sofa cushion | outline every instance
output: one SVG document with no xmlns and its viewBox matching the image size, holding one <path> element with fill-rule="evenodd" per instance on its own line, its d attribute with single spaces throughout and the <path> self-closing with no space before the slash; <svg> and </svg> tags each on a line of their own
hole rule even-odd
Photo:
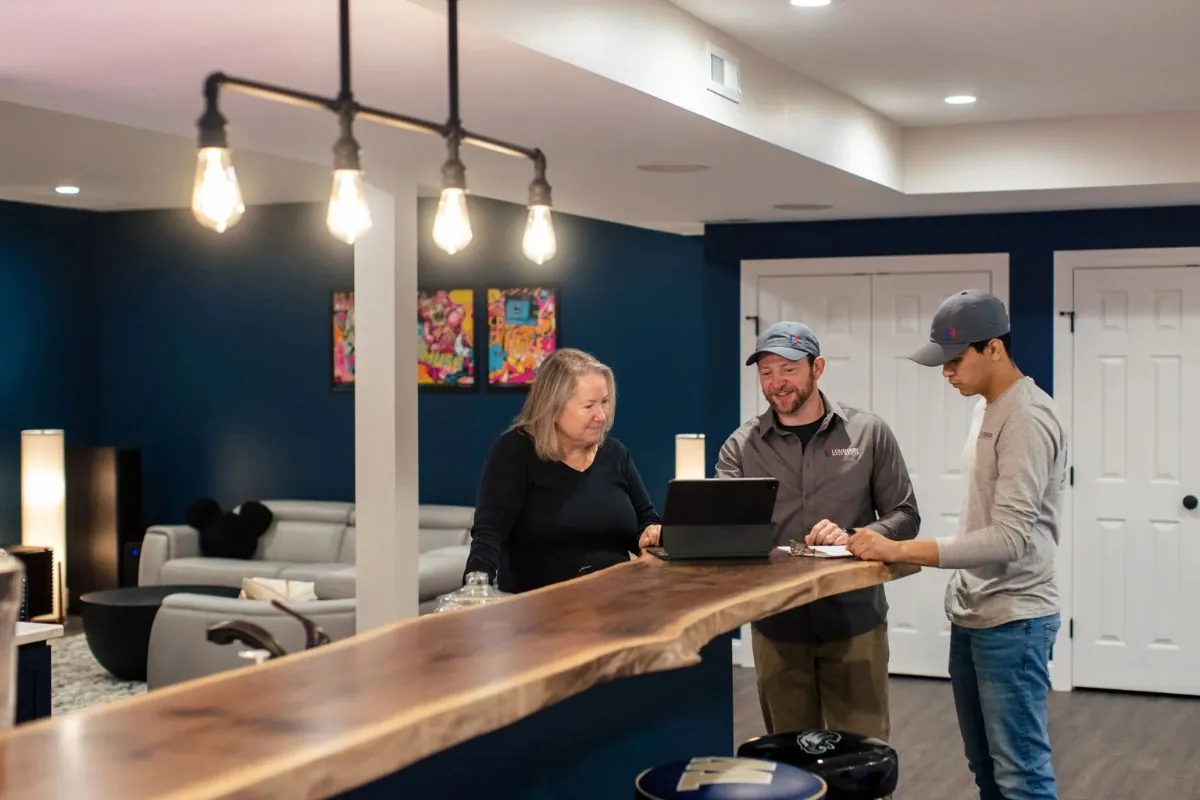
<svg viewBox="0 0 1200 800">
<path fill-rule="evenodd" d="M 356 597 L 356 566 L 323 573 L 317 576 L 315 580 L 314 591 L 319 599 L 347 599 Z"/>
<path fill-rule="evenodd" d="M 342 543 L 337 561 L 347 564 L 356 564 L 356 526 L 352 524 L 346 528 L 343 536 Z"/>
<path fill-rule="evenodd" d="M 341 551 L 346 527 L 344 523 L 306 520 L 284 520 L 275 520 L 271 527 L 260 539 L 256 557 L 265 560 L 303 563 L 336 562 Z"/>
<path fill-rule="evenodd" d="M 324 562 L 322 563 L 300 564 L 288 564 L 283 567 L 277 577 L 289 580 L 315 582 L 317 578 L 328 573 L 341 571 L 347 569 L 347 564 L 340 562 Z"/>
<path fill-rule="evenodd" d="M 171 585 L 196 585 L 241 587 L 243 579 L 249 577 L 262 577 L 275 578 L 285 568 L 293 565 L 277 561 L 195 557 L 168 560 L 161 568 L 159 583 Z"/>
<path fill-rule="evenodd" d="M 419 601 L 425 601 L 454 590 L 462 586 L 464 572 L 470 548 L 466 545 L 435 549 L 422 553 L 418 560 L 419 584 Z"/>
<path fill-rule="evenodd" d="M 444 505 L 434 504 L 421 504 L 418 509 L 418 523 L 420 528 L 470 528 L 473 523 L 474 508 L 470 506 Z"/>
<path fill-rule="evenodd" d="M 457 529 L 441 528 L 421 528 L 418 532 L 418 551 L 423 554 L 435 550 L 466 545 L 470 544 L 470 528 Z"/>
<path fill-rule="evenodd" d="M 470 530 L 473 524 L 474 508 L 467 506 L 424 504 L 418 508 L 418 544 L 419 552 L 424 553 L 432 550 L 469 544 L 470 538 Z"/>
</svg>

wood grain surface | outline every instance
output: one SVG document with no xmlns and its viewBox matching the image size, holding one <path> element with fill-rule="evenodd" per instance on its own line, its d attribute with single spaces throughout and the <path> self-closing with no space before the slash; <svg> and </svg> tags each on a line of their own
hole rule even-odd
<svg viewBox="0 0 1200 800">
<path fill-rule="evenodd" d="M 168 687 L 140 696 L 20 726 L 0 735 L 0 798 L 88 798 L 92 800 L 328 797 L 392 773 L 431 754 L 499 728 L 609 679 L 692 665 L 705 643 L 750 621 L 830 595 L 861 588 L 915 573 L 918 569 L 847 560 L 795 558 L 779 552 L 767 563 L 726 565 L 665 563 L 650 555 L 595 574 L 477 608 L 407 620 L 287 658 Z"/>
</svg>

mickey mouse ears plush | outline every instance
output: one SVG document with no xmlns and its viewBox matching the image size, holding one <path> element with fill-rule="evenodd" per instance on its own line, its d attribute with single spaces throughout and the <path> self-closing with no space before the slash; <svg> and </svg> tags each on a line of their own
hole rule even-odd
<svg viewBox="0 0 1200 800">
<path fill-rule="evenodd" d="M 256 553 L 259 539 L 272 525 L 273 515 L 269 508 L 260 502 L 250 501 L 242 504 L 238 512 L 221 510 L 220 506 L 213 498 L 205 497 L 192 502 L 185 514 L 185 522 L 198 531 L 202 556 L 213 558 L 252 559 Z"/>
</svg>

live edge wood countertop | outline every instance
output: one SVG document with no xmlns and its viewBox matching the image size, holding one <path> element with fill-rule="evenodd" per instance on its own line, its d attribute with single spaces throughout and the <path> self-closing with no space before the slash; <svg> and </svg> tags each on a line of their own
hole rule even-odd
<svg viewBox="0 0 1200 800">
<path fill-rule="evenodd" d="M 334 795 L 395 772 L 427 756 L 499 728 L 609 679 L 697 664 L 699 649 L 717 636 L 756 619 L 830 595 L 878 584 L 914 573 L 917 569 L 846 560 L 789 557 L 780 551 L 767 564 L 703 565 L 663 562 L 650 555 L 595 574 L 474 609 L 407 620 L 286 658 L 161 689 L 148 694 L 19 726 L 0 735 L 0 798 L 123 800 L 151 797 L 179 800 L 238 797 L 312 798 Z"/>
</svg>

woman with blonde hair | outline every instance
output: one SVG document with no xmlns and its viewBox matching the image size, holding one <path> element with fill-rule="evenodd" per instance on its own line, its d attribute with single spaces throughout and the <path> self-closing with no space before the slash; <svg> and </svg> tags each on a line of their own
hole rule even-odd
<svg viewBox="0 0 1200 800">
<path fill-rule="evenodd" d="M 485 464 L 479 488 L 466 573 L 487 572 L 503 591 L 523 592 L 565 580 L 629 560 L 629 553 L 658 543 L 661 523 L 627 448 L 609 434 L 613 424 L 616 398 L 615 382 L 611 369 L 586 352 L 565 347 L 550 355 L 542 364 L 521 411 L 510 428 L 494 442 Z"/>
</svg>

